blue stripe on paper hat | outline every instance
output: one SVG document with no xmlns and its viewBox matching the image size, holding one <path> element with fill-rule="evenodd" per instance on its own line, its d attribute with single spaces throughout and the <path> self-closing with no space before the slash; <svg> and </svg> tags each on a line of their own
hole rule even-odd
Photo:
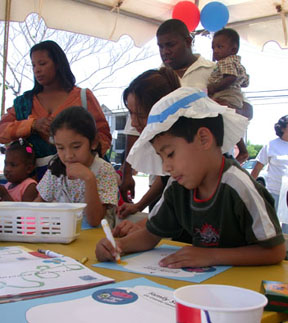
<svg viewBox="0 0 288 323">
<path fill-rule="evenodd" d="M 181 87 L 160 99 L 152 108 L 149 114 L 147 124 L 140 136 L 131 149 L 129 154 L 127 160 L 131 165 L 133 169 L 144 173 L 156 175 L 165 175 L 162 169 L 162 163 L 161 159 L 156 153 L 150 141 L 158 134 L 167 130 L 181 117 L 193 118 L 198 119 L 209 117 L 215 117 L 219 114 L 223 115 L 224 129 L 224 134 L 222 150 L 223 153 L 230 151 L 235 145 L 244 135 L 246 131 L 248 123 L 248 119 L 236 113 L 234 109 L 228 108 L 219 104 L 207 97 L 206 93 L 194 88 L 186 87 Z"/>
</svg>

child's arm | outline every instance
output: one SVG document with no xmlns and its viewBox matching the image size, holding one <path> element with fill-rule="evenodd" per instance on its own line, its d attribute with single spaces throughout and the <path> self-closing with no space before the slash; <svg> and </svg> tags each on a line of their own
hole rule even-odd
<svg viewBox="0 0 288 323">
<path fill-rule="evenodd" d="M 114 237 L 123 237 L 146 226 L 147 218 L 145 218 L 135 223 L 134 223 L 128 220 L 127 219 L 122 221 L 114 228 L 112 232 Z"/>
<path fill-rule="evenodd" d="M 269 265 L 276 264 L 285 259 L 286 252 L 284 243 L 268 248 L 266 248 L 259 245 L 253 245 L 234 248 L 204 248 L 189 246 L 184 247 L 175 253 L 161 260 L 160 265 L 164 267 L 174 268 L 189 267 L 197 267 L 217 265 L 233 265 L 237 266 L 256 265 Z"/>
<path fill-rule="evenodd" d="M 106 213 L 106 207 L 102 202 L 99 196 L 98 192 L 97 181 L 95 176 L 93 172 L 91 172 L 91 173 L 87 178 L 85 181 L 85 201 L 87 204 L 85 211 L 88 223 L 92 226 L 98 226 L 103 218 L 105 217 Z"/>
<path fill-rule="evenodd" d="M 0 201 L 14 201 L 7 190 L 3 185 L 0 185 Z"/>
<path fill-rule="evenodd" d="M 38 192 L 36 188 L 37 183 L 31 183 L 26 189 L 22 197 L 22 201 L 25 202 L 30 202 L 35 200 L 36 197 L 37 199 L 38 193 Z"/>
<path fill-rule="evenodd" d="M 253 169 L 251 173 L 251 176 L 256 179 L 258 176 L 260 172 L 264 166 L 263 164 L 258 161 L 257 160 L 256 164 Z"/>
<path fill-rule="evenodd" d="M 41 196 L 39 193 L 38 196 L 32 201 L 35 202 L 46 202 Z"/>
<path fill-rule="evenodd" d="M 72 163 L 66 166 L 66 172 L 68 177 L 72 179 L 76 179 L 77 178 L 82 179 L 85 183 L 85 202 L 87 205 L 85 209 L 85 215 L 86 213 L 88 223 L 92 226 L 98 226 L 104 217 L 106 213 L 106 207 L 107 206 L 103 205 L 98 193 L 97 181 L 94 173 L 87 167 L 79 163 Z"/>
<path fill-rule="evenodd" d="M 222 80 L 217 83 L 210 83 L 207 88 L 208 90 L 208 95 L 211 96 L 216 92 L 218 92 L 225 89 L 231 85 L 235 81 L 237 77 L 234 75 L 228 74 L 224 74 Z"/>
<path fill-rule="evenodd" d="M 97 244 L 95 253 L 98 261 L 111 261 L 115 260 L 116 252 L 123 253 L 129 253 L 141 251 L 145 251 L 154 248 L 161 239 L 162 238 L 151 233 L 145 227 L 130 234 L 125 237 L 116 240 L 117 249 L 116 251 L 110 242 L 107 238 L 100 240 Z"/>
<path fill-rule="evenodd" d="M 133 214 L 144 209 L 158 198 L 162 193 L 164 189 L 164 186 L 161 179 L 161 176 L 157 176 L 155 180 L 149 189 L 138 202 L 134 204 L 130 203 L 125 203 L 118 208 L 118 210 L 117 214 L 120 219 L 125 219 L 128 215 Z"/>
</svg>

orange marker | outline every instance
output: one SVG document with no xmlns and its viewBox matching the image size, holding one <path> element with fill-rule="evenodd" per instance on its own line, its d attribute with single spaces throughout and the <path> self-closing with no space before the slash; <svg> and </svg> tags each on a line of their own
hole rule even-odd
<svg viewBox="0 0 288 323">
<path fill-rule="evenodd" d="M 106 219 L 102 219 L 101 222 L 101 224 L 107 239 L 109 240 L 115 249 L 116 249 L 116 243 L 111 231 L 110 227 Z M 119 265 L 121 262 L 121 261 L 119 253 L 117 253 L 116 257 L 116 261 Z"/>
</svg>

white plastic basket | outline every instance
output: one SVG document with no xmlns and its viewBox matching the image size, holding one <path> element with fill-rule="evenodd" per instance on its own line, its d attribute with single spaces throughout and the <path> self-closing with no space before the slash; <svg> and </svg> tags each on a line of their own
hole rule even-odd
<svg viewBox="0 0 288 323">
<path fill-rule="evenodd" d="M 85 203 L 47 203 L 25 202 L 0 202 L 0 241 L 40 242 L 49 243 L 69 243 L 76 239 L 76 238 L 80 233 L 82 216 L 82 212 L 86 205 Z"/>
</svg>

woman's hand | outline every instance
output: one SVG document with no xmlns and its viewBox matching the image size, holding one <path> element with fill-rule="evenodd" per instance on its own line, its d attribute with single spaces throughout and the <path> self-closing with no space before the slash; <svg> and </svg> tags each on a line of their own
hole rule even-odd
<svg viewBox="0 0 288 323">
<path fill-rule="evenodd" d="M 47 117 L 36 119 L 36 120 L 33 125 L 33 131 L 37 132 L 44 140 L 49 141 L 50 133 L 50 127 L 53 120 L 53 117 L 50 115 Z"/>
</svg>

